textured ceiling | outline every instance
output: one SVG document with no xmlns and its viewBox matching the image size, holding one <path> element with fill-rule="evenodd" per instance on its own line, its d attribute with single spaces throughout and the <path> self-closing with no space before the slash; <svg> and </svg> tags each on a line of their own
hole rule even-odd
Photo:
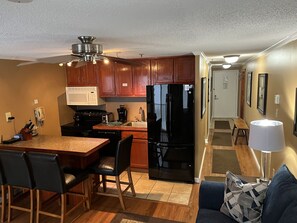
<svg viewBox="0 0 297 223">
<path fill-rule="evenodd" d="M 219 62 L 227 54 L 241 54 L 241 62 L 273 45 L 289 36 L 295 35 L 297 30 L 297 0 L 291 0 L 34 0 L 29 3 L 16 3 L 6 0 L 1 0 L 0 15 L 0 58 L 8 59 L 32 60 L 39 58 L 62 55 L 71 53 L 71 44 L 80 42 L 76 36 L 85 35 L 92 35 L 98 38 L 94 41 L 103 45 L 104 53 L 110 56 L 118 56 L 124 58 L 137 58 L 143 53 L 143 57 L 166 56 L 203 52 L 210 61 Z"/>
</svg>

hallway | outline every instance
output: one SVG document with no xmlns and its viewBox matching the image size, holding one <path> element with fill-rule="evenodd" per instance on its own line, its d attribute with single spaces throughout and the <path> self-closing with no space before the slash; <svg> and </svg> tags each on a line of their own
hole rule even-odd
<svg viewBox="0 0 297 223">
<path fill-rule="evenodd" d="M 214 132 L 232 132 L 233 124 L 232 119 L 228 119 L 230 127 L 230 129 L 214 129 L 214 119 L 211 123 L 208 141 L 205 148 L 204 160 L 202 169 L 201 174 L 201 180 L 205 180 L 205 176 L 218 177 L 225 177 L 225 174 L 213 173 L 212 170 L 213 153 L 214 149 L 219 150 L 231 150 L 235 151 L 239 164 L 241 172 L 241 175 L 246 176 L 259 176 L 260 174 L 256 163 L 252 153 L 247 145 L 245 138 L 239 137 L 236 145 L 234 145 L 235 137 L 232 137 L 232 146 L 212 145 L 212 140 Z M 228 120 L 226 119 L 216 119 L 219 120 Z"/>
</svg>

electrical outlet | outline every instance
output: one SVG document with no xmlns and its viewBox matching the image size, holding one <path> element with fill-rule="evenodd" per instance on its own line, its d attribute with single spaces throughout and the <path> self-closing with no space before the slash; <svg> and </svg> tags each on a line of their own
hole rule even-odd
<svg viewBox="0 0 297 223">
<path fill-rule="evenodd" d="M 8 119 L 12 116 L 11 113 L 12 112 L 7 112 L 5 113 L 6 121 L 6 122 L 10 122 L 11 120 Z"/>
</svg>

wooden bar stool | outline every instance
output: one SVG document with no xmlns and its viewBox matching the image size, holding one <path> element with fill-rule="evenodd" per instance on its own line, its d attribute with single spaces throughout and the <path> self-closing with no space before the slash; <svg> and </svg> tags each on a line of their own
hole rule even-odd
<svg viewBox="0 0 297 223">
<path fill-rule="evenodd" d="M 77 169 L 72 169 L 68 168 L 67 171 L 61 168 L 58 156 L 57 154 L 36 153 L 30 152 L 28 155 L 36 185 L 37 198 L 36 217 L 36 223 L 39 223 L 39 217 L 41 214 L 56 218 L 59 218 L 61 223 L 65 221 L 66 216 L 75 210 L 82 204 L 88 208 L 86 209 L 90 209 L 89 197 L 88 182 L 88 173 L 85 171 Z M 60 194 L 61 202 L 61 214 L 59 215 L 41 210 L 40 191 L 47 191 L 54 192 Z M 71 195 L 78 196 L 82 198 L 74 207 L 67 211 L 66 206 L 66 195 Z M 83 184 L 83 192 L 70 192 L 71 188 L 81 183 Z"/>
<path fill-rule="evenodd" d="M 30 223 L 33 223 L 34 209 L 34 190 L 35 186 L 32 174 L 30 170 L 29 162 L 25 152 L 16 151 L 10 150 L 0 150 L 0 160 L 2 167 L 3 172 L 5 176 L 6 181 L 8 190 L 8 217 L 7 221 L 9 222 L 11 221 L 12 209 L 28 212 L 30 213 Z M 29 208 L 21 206 L 18 206 L 13 203 L 13 189 L 15 188 L 28 189 L 30 192 L 30 203 Z"/>
<path fill-rule="evenodd" d="M 125 206 L 123 198 L 123 194 L 130 188 L 134 197 L 135 195 L 135 191 L 132 179 L 130 165 L 130 158 L 133 135 L 131 135 L 118 142 L 116 153 L 116 157 L 102 157 L 99 162 L 92 166 L 89 171 L 92 174 L 97 174 L 102 175 L 102 181 L 95 182 L 94 187 L 94 193 L 100 195 L 111 196 L 115 196 L 119 198 L 121 206 L 125 211 Z M 106 193 L 106 182 L 111 182 L 116 184 L 118 194 Z M 129 182 L 124 182 L 120 181 L 120 174 L 125 171 L 127 171 L 128 177 Z M 103 188 L 103 193 L 98 192 L 98 187 L 102 184 Z M 106 176 L 114 176 L 115 180 L 106 179 Z M 122 192 L 121 184 L 127 185 L 126 187 Z"/>
</svg>

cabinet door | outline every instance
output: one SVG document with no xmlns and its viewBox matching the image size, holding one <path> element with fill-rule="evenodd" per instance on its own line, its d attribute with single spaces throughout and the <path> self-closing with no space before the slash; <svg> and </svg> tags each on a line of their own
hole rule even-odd
<svg viewBox="0 0 297 223">
<path fill-rule="evenodd" d="M 174 83 L 189 83 L 194 84 L 195 82 L 195 57 L 193 56 L 187 56 L 185 57 L 179 57 L 174 59 Z"/>
<path fill-rule="evenodd" d="M 146 97 L 146 85 L 149 85 L 150 83 L 150 60 L 148 59 L 142 59 L 136 61 L 139 62 L 143 64 L 144 65 L 134 66 L 133 69 L 133 78 L 134 96 Z"/>
<path fill-rule="evenodd" d="M 98 80 L 98 71 L 97 64 L 94 64 L 89 62 L 84 66 L 81 67 L 81 81 L 83 85 L 90 86 L 97 86 Z"/>
<path fill-rule="evenodd" d="M 75 67 L 76 63 L 72 63 L 74 64 L 70 67 L 67 66 L 66 68 L 67 78 L 67 85 L 70 86 L 97 86 L 98 80 L 98 72 L 97 65 L 95 65 L 91 63 L 87 63 L 86 65 L 76 68 Z"/>
<path fill-rule="evenodd" d="M 133 84 L 132 73 L 132 69 L 131 65 L 116 63 L 115 66 L 116 67 L 115 72 L 116 90 L 116 95 L 119 96 L 132 96 L 133 94 Z"/>
<path fill-rule="evenodd" d="M 131 162 L 131 167 L 138 168 L 148 168 L 148 144 L 147 140 L 139 139 L 133 139 L 132 147 L 131 152 L 131 159 L 130 164 Z"/>
<path fill-rule="evenodd" d="M 115 84 L 114 63 L 112 62 L 110 62 L 107 64 L 100 62 L 99 66 L 99 89 L 100 97 L 104 97 L 115 96 Z"/>
<path fill-rule="evenodd" d="M 163 59 L 156 59 L 151 61 L 153 78 L 153 84 L 169 84 L 174 82 L 173 75 L 173 58 L 165 58 Z"/>
<path fill-rule="evenodd" d="M 80 80 L 81 78 L 81 70 L 78 68 L 76 68 L 73 66 L 70 67 L 66 66 L 67 83 L 67 86 L 81 86 Z"/>
</svg>

